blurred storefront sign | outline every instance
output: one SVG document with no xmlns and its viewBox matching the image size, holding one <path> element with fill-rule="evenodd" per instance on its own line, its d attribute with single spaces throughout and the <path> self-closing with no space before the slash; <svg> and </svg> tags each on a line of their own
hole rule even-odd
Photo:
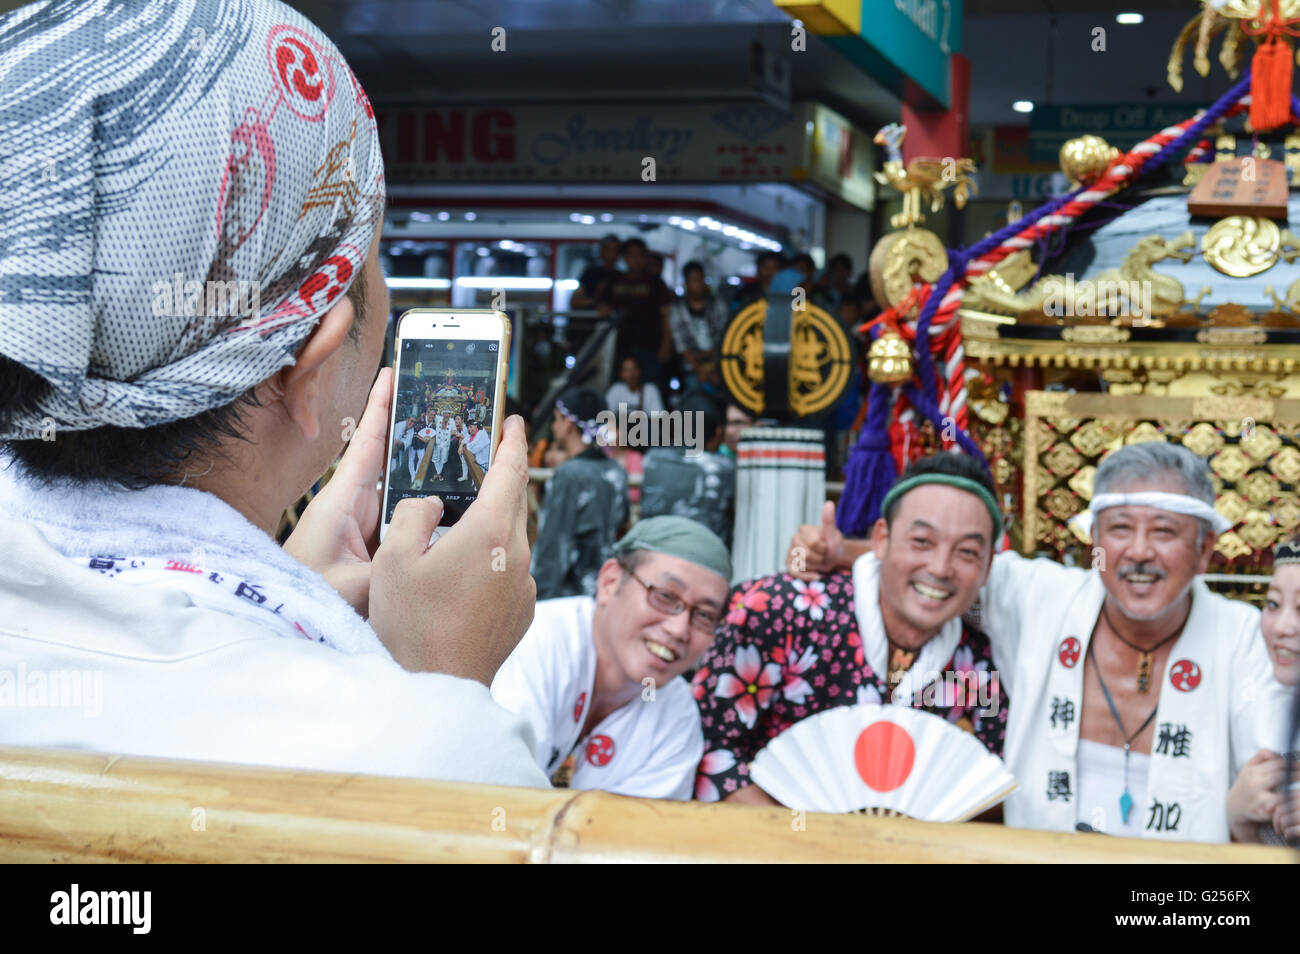
<svg viewBox="0 0 1300 954">
<path fill-rule="evenodd" d="M 1029 130 L 1030 144 L 1029 161 L 1056 164 L 1060 147 L 1068 140 L 1087 133 L 1099 136 L 1121 149 L 1126 150 L 1157 132 L 1184 120 L 1197 109 L 1198 105 L 1162 104 L 1104 103 L 1100 104 L 1037 105 L 1031 115 Z"/>
<path fill-rule="evenodd" d="M 773 0 L 776 6 L 823 38 L 845 56 L 887 88 L 909 101 L 919 98 L 930 102 L 913 102 L 914 106 L 950 107 L 950 56 L 962 48 L 963 0 Z"/>
<path fill-rule="evenodd" d="M 698 104 L 552 105 L 376 109 L 389 183 L 608 183 L 641 186 L 649 182 L 682 184 L 771 182 L 810 183 L 865 210 L 873 207 L 875 150 L 866 134 L 818 103 L 801 103 L 788 112 L 759 102 Z"/>
</svg>

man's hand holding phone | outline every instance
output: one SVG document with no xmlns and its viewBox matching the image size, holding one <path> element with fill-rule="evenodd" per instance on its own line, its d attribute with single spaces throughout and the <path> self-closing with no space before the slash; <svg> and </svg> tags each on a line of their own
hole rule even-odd
<svg viewBox="0 0 1300 954">
<path fill-rule="evenodd" d="M 476 680 L 488 685 L 533 620 L 536 586 L 529 572 L 530 553 L 526 535 L 528 466 L 523 419 L 512 415 L 504 424 L 501 441 L 477 498 L 455 525 L 444 529 L 435 544 L 428 545 L 442 515 L 442 502 L 437 497 L 404 499 L 397 504 L 383 542 L 375 554 L 369 593 L 370 623 L 399 664 L 411 671 L 440 672 Z"/>
</svg>

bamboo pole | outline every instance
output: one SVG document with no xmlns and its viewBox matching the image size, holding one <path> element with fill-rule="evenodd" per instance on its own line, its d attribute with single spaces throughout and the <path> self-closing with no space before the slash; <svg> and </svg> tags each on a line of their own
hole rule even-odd
<svg viewBox="0 0 1300 954">
<path fill-rule="evenodd" d="M 0 861 L 7 862 L 854 862 L 1044 862 L 1107 863 L 1152 862 L 1289 862 L 1289 850 L 1254 846 L 1181 844 L 1009 829 L 987 824 L 940 825 L 893 818 L 809 814 L 801 818 L 787 809 L 635 799 L 588 791 L 538 790 L 33 749 L 0 747 Z"/>
</svg>

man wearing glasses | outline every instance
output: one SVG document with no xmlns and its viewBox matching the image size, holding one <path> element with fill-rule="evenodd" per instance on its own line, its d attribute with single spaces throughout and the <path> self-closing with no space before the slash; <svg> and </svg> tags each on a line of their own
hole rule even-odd
<svg viewBox="0 0 1300 954">
<path fill-rule="evenodd" d="M 679 516 L 660 516 L 641 521 L 614 546 L 614 555 L 599 568 L 596 594 L 539 601 L 529 630 L 494 678 L 491 689 L 495 702 L 530 721 L 537 737 L 536 758 L 556 786 L 603 790 L 631 796 L 690 799 L 703 747 L 699 711 L 683 675 L 711 645 L 723 615 L 731 573 L 729 553 L 720 539 L 703 525 Z"/>
</svg>

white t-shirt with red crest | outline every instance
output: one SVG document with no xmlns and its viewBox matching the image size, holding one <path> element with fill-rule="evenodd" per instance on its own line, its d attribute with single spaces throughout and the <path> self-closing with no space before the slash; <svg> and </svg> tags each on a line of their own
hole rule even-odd
<svg viewBox="0 0 1300 954">
<path fill-rule="evenodd" d="M 597 657 L 592 630 L 595 600 L 587 595 L 538 601 L 531 626 L 492 682 L 491 693 L 497 704 L 524 717 L 536 732 L 536 756 L 539 764 L 552 778 L 572 753 L 574 757 L 570 788 L 592 789 L 630 796 L 688 800 L 691 796 L 697 767 L 703 753 L 703 739 L 698 709 L 686 680 L 680 677 L 661 687 L 642 689 L 634 699 L 605 718 L 585 737 L 581 736 L 593 694 Z"/>
</svg>

